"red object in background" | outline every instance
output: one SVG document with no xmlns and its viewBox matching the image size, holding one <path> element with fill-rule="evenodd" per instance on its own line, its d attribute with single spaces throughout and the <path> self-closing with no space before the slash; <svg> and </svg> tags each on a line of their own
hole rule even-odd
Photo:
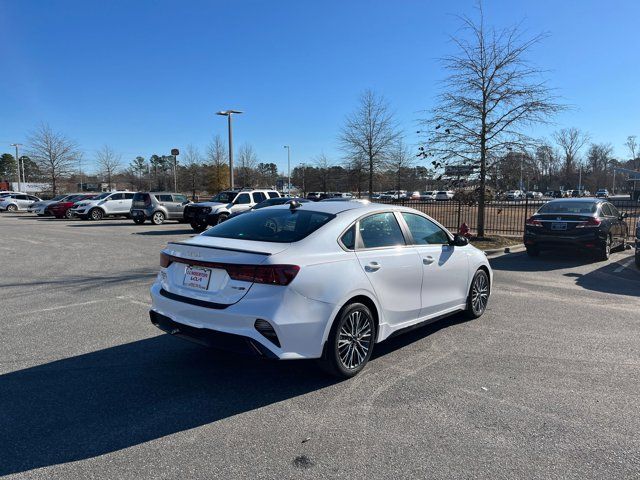
<svg viewBox="0 0 640 480">
<path fill-rule="evenodd" d="M 3 181 L 1 181 L 0 184 L 0 191 L 9 191 L 11 190 L 9 182 Z"/>
<path fill-rule="evenodd" d="M 66 217 L 71 219 L 71 217 L 67 215 L 70 208 L 77 202 L 93 198 L 96 194 L 89 194 L 87 195 L 78 195 L 71 197 L 67 200 L 62 202 L 58 202 L 51 205 L 46 208 L 51 212 L 51 214 L 57 218 L 61 219 Z"/>
<path fill-rule="evenodd" d="M 467 238 L 471 237 L 470 229 L 468 225 L 467 224 L 463 222 L 461 226 L 459 227 L 458 234 Z"/>
</svg>

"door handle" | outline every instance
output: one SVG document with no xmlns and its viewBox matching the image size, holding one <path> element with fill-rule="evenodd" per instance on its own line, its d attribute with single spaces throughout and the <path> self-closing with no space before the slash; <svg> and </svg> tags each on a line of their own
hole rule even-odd
<svg viewBox="0 0 640 480">
<path fill-rule="evenodd" d="M 381 267 L 381 265 L 377 262 L 374 261 L 365 266 L 365 271 L 370 272 L 374 272 L 380 269 Z"/>
<path fill-rule="evenodd" d="M 424 265 L 428 265 L 434 262 L 435 260 L 432 256 L 428 256 L 423 258 L 423 263 Z"/>
</svg>

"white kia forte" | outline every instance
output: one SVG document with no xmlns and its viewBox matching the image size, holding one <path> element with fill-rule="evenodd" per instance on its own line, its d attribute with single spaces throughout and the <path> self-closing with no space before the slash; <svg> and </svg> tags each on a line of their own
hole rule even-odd
<svg viewBox="0 0 640 480">
<path fill-rule="evenodd" d="M 325 202 L 292 204 L 259 209 L 226 221 L 187 241 L 171 243 L 161 252 L 161 269 L 151 291 L 153 303 L 150 313 L 152 323 L 166 332 L 206 345 L 280 359 L 319 359 L 324 368 L 339 376 L 349 377 L 358 373 L 371 357 L 374 344 L 415 325 L 435 320 L 452 313 L 466 311 L 469 317 L 476 318 L 485 312 L 492 285 L 492 271 L 484 253 L 469 244 L 465 238 L 453 235 L 431 218 L 411 208 L 355 202 Z"/>
</svg>

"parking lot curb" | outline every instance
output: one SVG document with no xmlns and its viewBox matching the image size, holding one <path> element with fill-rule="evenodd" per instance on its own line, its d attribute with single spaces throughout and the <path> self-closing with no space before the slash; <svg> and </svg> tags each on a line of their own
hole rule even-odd
<svg viewBox="0 0 640 480">
<path fill-rule="evenodd" d="M 521 252 L 525 250 L 524 244 L 519 244 L 511 246 L 495 249 L 485 250 L 485 254 L 489 257 L 494 258 L 507 254 L 512 253 L 517 253 Z"/>
</svg>

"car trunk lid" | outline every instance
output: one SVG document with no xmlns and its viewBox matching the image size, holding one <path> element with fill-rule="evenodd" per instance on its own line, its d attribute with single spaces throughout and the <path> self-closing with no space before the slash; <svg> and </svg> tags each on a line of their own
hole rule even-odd
<svg viewBox="0 0 640 480">
<path fill-rule="evenodd" d="M 170 293 L 199 301 L 204 306 L 215 308 L 223 308 L 238 302 L 246 295 L 253 284 L 256 269 L 267 261 L 270 256 L 286 249 L 289 245 L 264 242 L 243 241 L 219 238 L 197 237 L 184 242 L 170 242 L 161 254 L 166 256 L 161 261 L 170 262 L 164 273 L 166 277 L 163 281 L 163 288 Z"/>
</svg>

